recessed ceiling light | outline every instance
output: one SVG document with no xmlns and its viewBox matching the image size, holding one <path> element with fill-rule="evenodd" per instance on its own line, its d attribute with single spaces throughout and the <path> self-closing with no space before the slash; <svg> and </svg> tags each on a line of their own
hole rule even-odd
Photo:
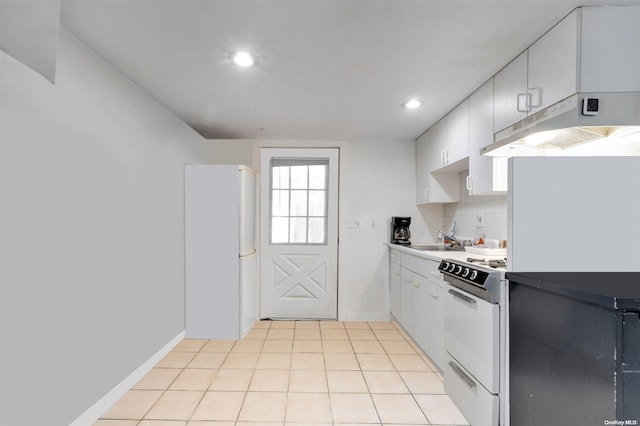
<svg viewBox="0 0 640 426">
<path fill-rule="evenodd" d="M 249 53 L 242 51 L 234 54 L 233 55 L 233 60 L 236 65 L 243 67 L 249 67 L 254 65 L 255 64 L 255 60 Z"/>
<path fill-rule="evenodd" d="M 402 104 L 403 107 L 409 109 L 415 109 L 421 106 L 422 102 L 420 100 L 413 98 Z"/>
</svg>

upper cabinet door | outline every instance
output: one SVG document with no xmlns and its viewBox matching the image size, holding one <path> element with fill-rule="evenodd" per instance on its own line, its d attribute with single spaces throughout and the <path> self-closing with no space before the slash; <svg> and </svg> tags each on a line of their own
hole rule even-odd
<svg viewBox="0 0 640 426">
<path fill-rule="evenodd" d="M 584 7 L 582 13 L 581 92 L 611 92 L 640 91 L 640 6 L 621 6 L 619 7 Z"/>
<path fill-rule="evenodd" d="M 507 159 L 480 155 L 480 149 L 492 143 L 494 138 L 493 129 L 493 98 L 494 82 L 492 78 L 471 95 L 470 99 L 469 174 L 466 185 L 470 195 L 488 194 L 507 191 Z"/>
<path fill-rule="evenodd" d="M 497 132 L 527 117 L 528 109 L 527 78 L 527 60 L 528 52 L 525 51 L 510 63 L 494 77 L 494 132 Z"/>
<path fill-rule="evenodd" d="M 447 115 L 447 121 L 446 125 L 447 129 L 445 153 L 446 164 L 451 164 L 468 157 L 469 153 L 469 97 L 462 102 Z"/>
<path fill-rule="evenodd" d="M 533 114 L 564 99 L 577 92 L 578 54 L 579 47 L 578 40 L 578 26 L 580 11 L 576 9 L 548 32 L 528 49 L 528 89 L 529 115 Z"/>
</svg>

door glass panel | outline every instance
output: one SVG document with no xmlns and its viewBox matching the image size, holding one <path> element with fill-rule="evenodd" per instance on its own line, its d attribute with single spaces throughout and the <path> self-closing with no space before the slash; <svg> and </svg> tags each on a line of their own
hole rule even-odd
<svg viewBox="0 0 640 426">
<path fill-rule="evenodd" d="M 280 216 L 284 217 L 289 216 L 289 190 L 272 190 L 272 216 Z"/>
<path fill-rule="evenodd" d="M 308 192 L 305 190 L 291 190 L 291 209 L 290 216 L 307 216 L 307 196 Z"/>
<path fill-rule="evenodd" d="M 291 166 L 291 188 L 296 189 L 308 189 L 308 166 Z"/>
<path fill-rule="evenodd" d="M 326 189 L 326 174 L 327 166 L 323 165 L 310 165 L 309 168 L 309 189 Z"/>
<path fill-rule="evenodd" d="M 302 218 L 292 217 L 290 220 L 290 243 L 307 243 L 307 218 Z"/>
<path fill-rule="evenodd" d="M 309 222 L 308 226 L 309 228 L 308 243 L 320 243 L 324 242 L 325 235 L 325 231 L 324 227 L 325 219 L 323 218 L 309 218 Z"/>
<path fill-rule="evenodd" d="M 325 201 L 326 191 L 309 191 L 309 216 L 324 216 L 325 210 Z"/>
<path fill-rule="evenodd" d="M 272 189 L 289 188 L 289 175 L 290 171 L 288 166 L 283 166 L 279 167 L 274 167 L 272 170 L 273 174 L 272 185 Z"/>
<path fill-rule="evenodd" d="M 326 219 L 328 210 L 327 201 L 328 174 L 329 160 L 320 158 L 271 158 L 271 244 L 326 244 Z"/>
<path fill-rule="evenodd" d="M 272 217 L 271 226 L 271 239 L 273 243 L 287 243 L 289 240 L 289 217 Z"/>
</svg>

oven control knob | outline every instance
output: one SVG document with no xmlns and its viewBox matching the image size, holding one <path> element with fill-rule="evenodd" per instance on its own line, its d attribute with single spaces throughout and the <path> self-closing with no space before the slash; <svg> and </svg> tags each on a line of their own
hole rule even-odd
<svg viewBox="0 0 640 426">
<path fill-rule="evenodd" d="M 458 264 L 454 273 L 457 275 L 459 275 L 460 274 L 462 270 L 462 266 L 459 265 Z"/>
<path fill-rule="evenodd" d="M 472 272 L 471 270 L 471 274 L 469 278 L 470 280 L 474 280 L 477 276 L 478 275 L 478 271 L 477 270 L 473 270 Z"/>
<path fill-rule="evenodd" d="M 455 270 L 456 266 L 455 264 L 450 264 L 449 268 L 448 269 L 449 272 L 453 272 Z"/>
<path fill-rule="evenodd" d="M 446 271 L 447 270 L 449 266 L 449 262 L 445 261 L 444 260 L 441 266 L 441 269 Z"/>
<path fill-rule="evenodd" d="M 467 267 L 465 267 L 462 272 L 462 277 L 466 278 L 469 274 L 470 273 L 470 269 Z"/>
</svg>

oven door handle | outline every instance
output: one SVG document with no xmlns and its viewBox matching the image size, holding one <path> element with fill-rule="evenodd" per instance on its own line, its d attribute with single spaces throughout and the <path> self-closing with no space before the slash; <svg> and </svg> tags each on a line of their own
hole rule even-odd
<svg viewBox="0 0 640 426">
<path fill-rule="evenodd" d="M 457 291 L 450 289 L 449 291 L 448 289 L 448 293 L 461 300 L 470 304 L 475 304 L 476 300 L 461 293 Z"/>
<path fill-rule="evenodd" d="M 454 362 L 449 360 L 448 364 L 457 375 L 471 388 L 472 388 L 476 387 L 476 383 Z"/>
</svg>

